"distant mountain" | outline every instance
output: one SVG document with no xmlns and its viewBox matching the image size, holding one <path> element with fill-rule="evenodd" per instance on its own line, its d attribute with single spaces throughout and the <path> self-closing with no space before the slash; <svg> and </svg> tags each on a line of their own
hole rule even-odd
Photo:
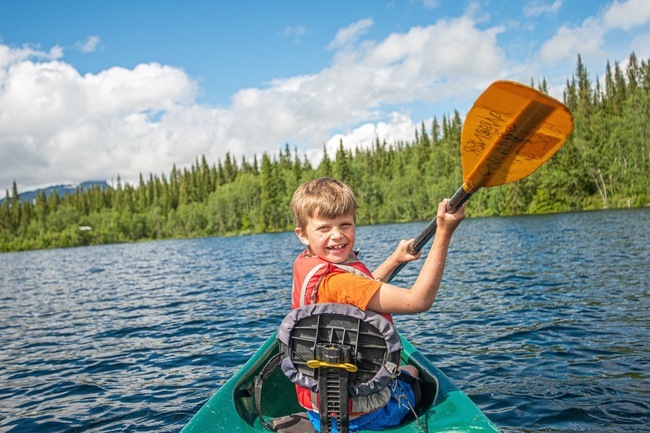
<svg viewBox="0 0 650 433">
<path fill-rule="evenodd" d="M 111 188 L 110 187 L 107 182 L 102 180 L 96 180 L 94 181 L 86 181 L 79 184 L 65 184 L 52 186 L 31 191 L 23 192 L 24 193 L 19 192 L 19 199 L 22 201 L 29 201 L 33 202 L 39 192 L 44 192 L 47 197 L 55 191 L 56 191 L 60 197 L 72 194 L 79 188 L 81 188 L 83 192 L 96 186 L 103 189 Z M 0 200 L 0 204 L 4 203 L 5 197 L 3 196 Z"/>
</svg>

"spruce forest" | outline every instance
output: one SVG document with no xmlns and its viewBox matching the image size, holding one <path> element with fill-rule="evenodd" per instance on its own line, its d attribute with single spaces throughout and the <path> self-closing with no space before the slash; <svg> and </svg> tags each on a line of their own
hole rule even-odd
<svg viewBox="0 0 650 433">
<path fill-rule="evenodd" d="M 16 182 L 0 207 L 0 252 L 163 239 L 246 234 L 292 230 L 294 226 L 290 205 L 291 196 L 298 185 L 312 177 L 331 176 L 343 180 L 354 189 L 358 202 L 357 224 L 368 224 L 430 220 L 435 214 L 438 201 L 454 193 L 462 183 L 459 143 L 462 126 L 461 115 L 457 112 L 418 127 L 411 142 L 386 143 L 376 140 L 372 148 L 347 150 L 342 142 L 334 155 L 325 152 L 317 167 L 286 145 L 275 155 L 266 154 L 237 162 L 229 153 L 212 165 L 201 156 L 189 167 L 179 169 L 174 166 L 169 174 L 141 176 L 137 186 L 117 179 L 112 188 L 94 188 L 64 196 L 40 193 L 33 202 L 19 200 Z M 631 54 L 625 67 L 618 62 L 607 64 L 603 80 L 592 79 L 578 56 L 576 74 L 567 80 L 563 100 L 574 116 L 575 131 L 561 150 L 535 173 L 525 179 L 499 187 L 480 190 L 467 205 L 468 216 L 517 215 L 647 206 L 649 202 L 650 63 Z M 546 93 L 546 81 L 531 84 Z"/>
</svg>

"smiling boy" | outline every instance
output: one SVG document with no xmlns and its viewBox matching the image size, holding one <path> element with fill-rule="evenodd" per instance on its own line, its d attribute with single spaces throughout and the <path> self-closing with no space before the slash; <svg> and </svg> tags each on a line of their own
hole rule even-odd
<svg viewBox="0 0 650 433">
<path fill-rule="evenodd" d="M 451 214 L 445 212 L 446 199 L 439 203 L 437 217 L 437 233 L 430 251 L 414 284 L 410 289 L 401 288 L 388 283 L 387 279 L 400 264 L 419 258 L 420 254 L 412 255 L 406 250 L 413 240 L 402 241 L 388 259 L 372 272 L 358 259 L 354 251 L 356 224 L 356 200 L 352 191 L 345 183 L 331 178 L 321 178 L 306 182 L 295 191 L 291 204 L 296 224 L 295 234 L 307 248 L 296 258 L 294 265 L 292 299 L 292 309 L 316 303 L 334 303 L 351 304 L 363 310 L 367 309 L 383 314 L 391 320 L 390 313 L 414 313 L 426 311 L 433 305 L 442 277 L 449 244 L 454 231 L 465 217 L 464 205 L 457 213 Z M 355 414 L 354 421 L 357 428 L 376 430 L 398 425 L 409 412 L 409 407 L 403 403 L 405 397 L 413 407 L 415 399 L 412 389 L 407 383 L 397 380 L 399 386 L 391 386 L 390 401 L 380 401 L 369 399 L 354 401 L 351 412 Z M 298 402 L 307 409 L 313 425 L 318 428 L 318 416 L 313 397 L 308 389 L 297 387 Z M 413 368 L 403 368 L 410 375 L 417 378 L 417 371 Z"/>
</svg>

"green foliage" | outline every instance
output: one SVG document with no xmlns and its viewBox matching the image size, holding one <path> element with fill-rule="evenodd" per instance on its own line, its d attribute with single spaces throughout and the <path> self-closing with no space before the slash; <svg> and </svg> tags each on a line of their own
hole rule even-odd
<svg viewBox="0 0 650 433">
<path fill-rule="evenodd" d="M 428 129 L 423 122 L 415 132 L 413 141 L 388 144 L 377 139 L 370 149 L 348 150 L 341 141 L 333 159 L 324 151 L 320 164 L 316 168 L 294 149 L 293 157 L 288 143 L 277 157 L 264 153 L 260 164 L 255 154 L 251 163 L 244 158 L 239 164 L 229 152 L 212 167 L 203 155 L 190 166 L 179 169 L 174 165 L 168 177 L 140 176 L 137 187 L 122 182 L 119 176 L 113 188 L 78 191 L 68 196 L 39 194 L 32 203 L 20 202 L 15 182 L 0 208 L 0 251 L 9 251 L 89 245 L 159 239 L 242 234 L 290 230 L 294 226 L 289 202 L 294 191 L 303 181 L 322 176 L 334 176 L 352 185 L 358 200 L 358 224 L 370 224 L 427 220 L 434 216 L 438 201 L 454 193 L 462 183 L 459 144 L 462 124 L 459 112 L 434 120 Z M 575 130 L 565 146 L 546 164 L 530 176 L 515 183 L 478 192 L 468 205 L 468 214 L 476 216 L 507 215 L 571 211 L 606 208 L 647 206 L 650 201 L 647 176 L 650 171 L 650 64 L 631 54 L 626 71 L 616 62 L 613 68 L 608 62 L 603 83 L 592 81 L 579 56 L 575 76 L 568 80 L 564 95 L 565 102 L 574 115 Z M 537 88 L 546 92 L 546 79 Z"/>
</svg>

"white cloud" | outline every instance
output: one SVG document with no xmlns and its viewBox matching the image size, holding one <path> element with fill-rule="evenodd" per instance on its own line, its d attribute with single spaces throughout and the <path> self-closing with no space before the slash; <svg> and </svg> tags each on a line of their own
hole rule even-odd
<svg viewBox="0 0 650 433">
<path fill-rule="evenodd" d="M 378 137 L 389 142 L 413 139 L 415 125 L 409 114 L 398 108 L 417 100 L 432 104 L 474 98 L 489 82 L 501 77 L 507 65 L 505 55 L 498 45 L 497 36 L 505 30 L 499 26 L 481 28 L 469 16 L 453 19 L 442 19 L 429 26 L 415 27 L 403 33 L 394 33 L 377 42 L 361 38 L 374 23 L 369 19 L 358 21 L 340 31 L 331 46 L 339 46 L 329 66 L 316 73 L 271 81 L 263 87 L 242 89 L 233 95 L 229 106 L 219 107 L 198 104 L 198 83 L 179 69 L 155 63 L 141 64 L 132 69 L 113 67 L 94 74 L 83 75 L 62 60 L 62 51 L 58 46 L 46 51 L 29 48 L 11 48 L 0 44 L 0 191 L 9 188 L 13 179 L 18 180 L 21 191 L 37 185 L 120 176 L 135 183 L 139 173 L 168 173 L 174 163 L 180 166 L 192 163 L 202 154 L 214 162 L 228 151 L 239 159 L 268 151 L 275 152 L 289 142 L 316 163 L 322 154 L 323 144 L 334 153 L 342 137 L 346 147 L 368 146 Z M 573 47 L 583 43 L 584 36 L 574 34 L 576 38 Z"/>
<path fill-rule="evenodd" d="M 490 8 L 486 8 L 487 0 L 471 0 L 465 5 L 464 10 L 464 15 L 468 17 L 477 22 L 485 22 L 489 21 L 491 17 Z"/>
<path fill-rule="evenodd" d="M 290 37 L 303 36 L 308 33 L 307 32 L 307 27 L 305 26 L 288 26 L 283 30 L 282 35 Z"/>
<path fill-rule="evenodd" d="M 414 139 L 416 126 L 410 117 L 402 113 L 395 112 L 391 113 L 390 122 L 365 123 L 343 134 L 335 134 L 327 141 L 325 146 L 330 157 L 334 156 L 339 147 L 339 144 L 342 140 L 346 148 L 352 148 L 367 149 L 373 147 L 377 138 L 381 142 L 385 141 L 390 144 L 395 141 L 410 141 Z M 316 160 L 321 157 L 322 151 L 315 148 L 312 159 Z"/>
<path fill-rule="evenodd" d="M 540 50 L 541 59 L 548 64 L 553 64 L 568 58 L 575 59 L 578 53 L 584 55 L 588 55 L 602 52 L 602 46 L 605 40 L 605 31 L 599 19 L 589 18 L 583 22 L 582 26 L 577 28 L 571 28 L 563 25 L 554 36 L 543 44 Z"/>
<path fill-rule="evenodd" d="M 139 172 L 145 173 L 167 171 L 175 161 L 188 159 L 184 147 L 192 148 L 194 143 L 186 142 L 184 136 L 176 135 L 178 130 L 167 125 L 165 117 L 187 109 L 184 102 L 193 103 L 197 86 L 183 73 L 177 69 L 155 64 L 142 64 L 131 70 L 112 68 L 95 75 L 89 74 L 82 76 L 68 64 L 58 61 L 36 62 L 24 59 L 3 65 L 0 98 L 0 184 L 6 188 L 14 178 L 22 185 L 35 186 L 49 183 L 115 177 L 118 173 L 134 180 Z M 164 112 L 161 122 L 152 121 L 150 115 L 157 112 Z"/>
<path fill-rule="evenodd" d="M 622 2 L 615 0 L 603 13 L 597 16 L 586 18 L 580 26 L 576 27 L 562 26 L 554 36 L 541 45 L 540 56 L 545 63 L 551 65 L 567 59 L 574 60 L 579 52 L 582 56 L 591 56 L 601 58 L 607 58 L 604 47 L 611 31 L 621 29 L 627 31 L 634 27 L 642 26 L 650 22 L 650 0 L 629 0 Z M 634 49 L 634 44 L 621 47 L 625 51 L 615 55 L 628 55 L 630 51 Z"/>
<path fill-rule="evenodd" d="M 304 26 L 287 26 L 281 33 L 284 37 L 292 38 L 295 44 L 300 44 L 303 36 L 307 35 L 309 31 L 308 27 Z"/>
<path fill-rule="evenodd" d="M 345 51 L 336 56 L 334 62 L 320 73 L 272 81 L 266 89 L 243 89 L 232 97 L 233 105 L 227 110 L 233 115 L 226 141 L 228 149 L 236 148 L 235 153 L 259 152 L 275 142 L 276 149 L 286 142 L 297 143 L 302 150 L 312 149 L 315 154 L 322 154 L 322 145 L 333 133 L 367 123 L 381 122 L 388 116 L 383 107 L 416 100 L 437 101 L 469 93 L 497 76 L 504 60 L 503 53 L 496 46 L 496 35 L 501 29 L 478 30 L 470 19 L 439 21 L 433 26 L 414 28 L 403 34 L 393 34 L 379 43 L 364 42 L 357 45 L 348 45 Z"/>
<path fill-rule="evenodd" d="M 367 18 L 358 21 L 338 31 L 333 41 L 328 46 L 329 49 L 336 49 L 356 42 L 360 36 L 364 35 L 374 23 L 372 19 Z"/>
<path fill-rule="evenodd" d="M 212 107 L 197 103 L 198 84 L 181 70 L 156 63 L 141 64 L 132 69 L 113 67 L 96 74 L 82 74 L 60 59 L 62 51 L 56 47 L 48 52 L 0 47 L 0 188 L 9 188 L 13 179 L 18 181 L 20 190 L 51 183 L 120 177 L 135 183 L 139 174 L 168 173 L 174 163 L 181 167 L 194 162 L 202 153 L 214 163 L 228 151 L 239 159 L 268 151 L 275 152 L 287 143 L 295 145 L 314 162 L 320 159 L 323 144 L 338 147 L 337 133 L 344 137 L 346 148 L 369 144 L 377 136 L 390 142 L 413 139 L 413 123 L 407 114 L 395 112 L 389 107 L 417 100 L 433 102 L 471 94 L 499 75 L 505 57 L 495 42 L 501 28 L 479 29 L 470 18 L 439 21 L 431 26 L 413 28 L 406 33 L 395 33 L 380 42 L 355 41 L 373 22 L 364 19 L 340 32 L 337 41 L 346 46 L 334 58 L 330 66 L 317 73 L 269 82 L 266 87 L 243 89 L 234 94 L 229 107 Z"/>
<path fill-rule="evenodd" d="M 642 25 L 650 22 L 650 0 L 629 0 L 621 3 L 615 0 L 612 4 L 606 11 L 604 15 L 603 21 L 607 28 L 628 30 L 634 27 Z"/>
<path fill-rule="evenodd" d="M 542 0 L 532 0 L 524 5 L 523 11 L 525 16 L 530 17 L 536 17 L 544 14 L 548 14 L 555 15 L 562 6 L 562 0 L 555 0 L 551 2 Z"/>
<path fill-rule="evenodd" d="M 650 33 L 645 33 L 634 38 L 630 46 L 633 51 L 635 52 L 638 57 L 647 59 L 650 58 Z"/>
<path fill-rule="evenodd" d="M 99 36 L 94 35 L 90 35 L 86 40 L 75 43 L 74 48 L 84 53 L 89 53 L 94 52 L 98 49 L 100 40 Z"/>
<path fill-rule="evenodd" d="M 439 5 L 439 0 L 421 0 L 422 3 L 425 8 L 430 9 L 434 9 L 438 7 Z"/>
<path fill-rule="evenodd" d="M 26 45 L 20 48 L 11 48 L 5 45 L 0 44 L 0 68 L 4 69 L 12 65 L 26 60 L 31 58 L 41 60 L 55 60 L 61 58 L 63 55 L 63 49 L 57 45 L 51 48 L 48 52 Z"/>
</svg>

